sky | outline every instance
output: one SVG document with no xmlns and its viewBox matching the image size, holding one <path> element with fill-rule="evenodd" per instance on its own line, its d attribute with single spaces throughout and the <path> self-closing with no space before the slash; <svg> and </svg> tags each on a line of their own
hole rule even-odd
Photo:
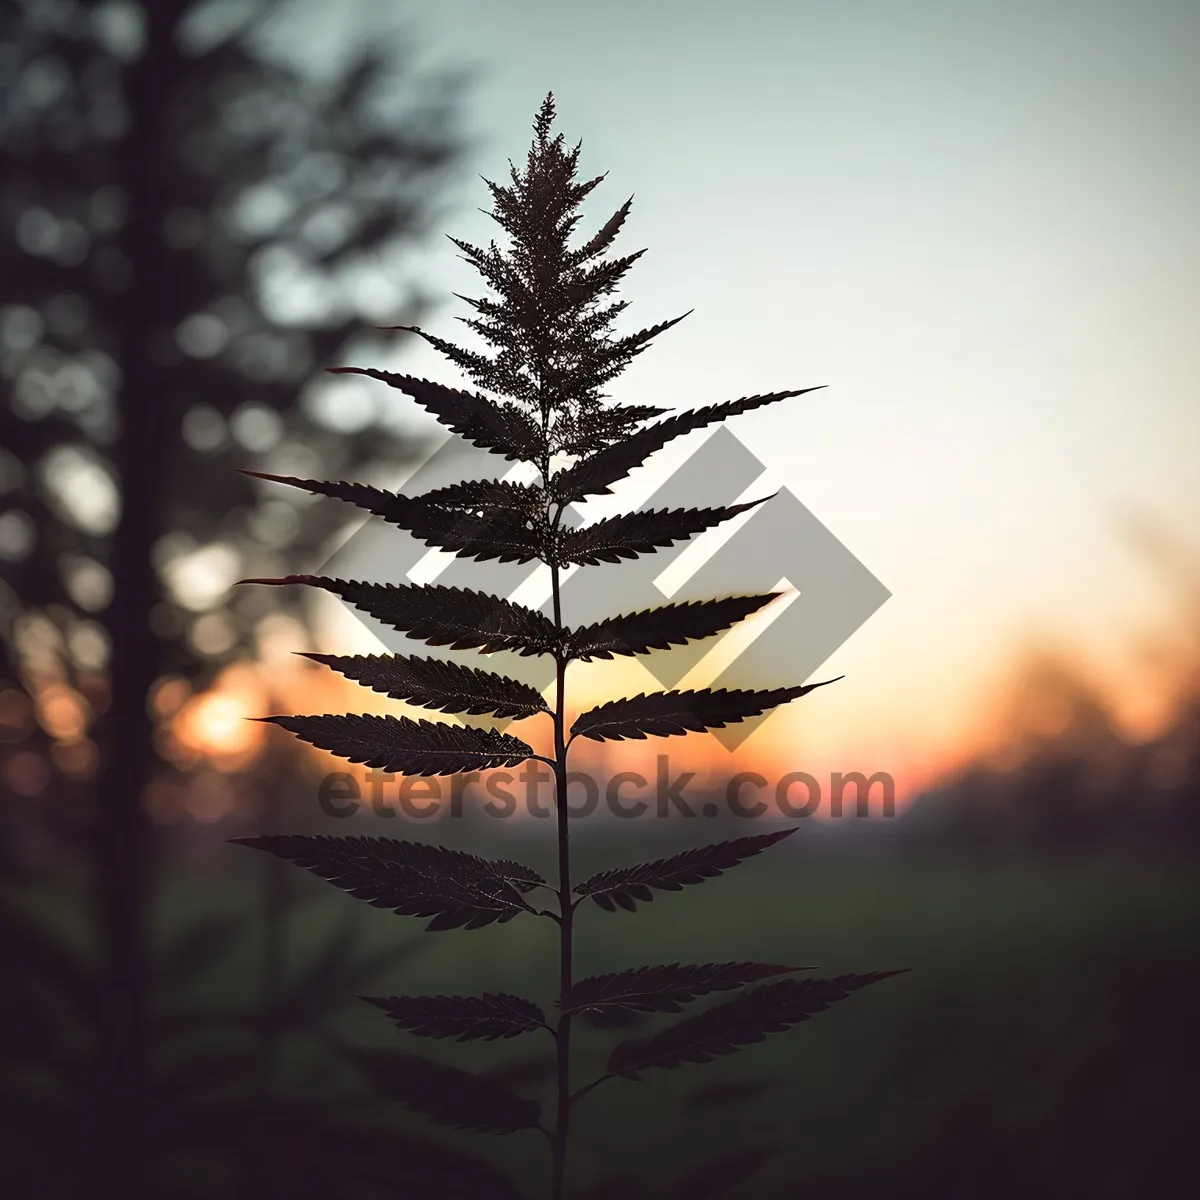
<svg viewBox="0 0 1200 1200">
<path fill-rule="evenodd" d="M 426 63 L 472 70 L 465 120 L 477 146 L 445 209 L 444 232 L 478 243 L 495 235 L 480 174 L 498 180 L 527 150 L 534 111 L 552 89 L 567 142 L 582 139 L 582 173 L 609 175 L 588 201 L 586 227 L 597 227 L 631 194 L 635 204 L 616 249 L 649 249 L 625 281 L 626 327 L 641 327 L 695 309 L 613 385 L 620 401 L 685 406 L 822 383 L 824 390 L 736 419 L 728 426 L 765 467 L 765 482 L 790 489 L 893 595 L 813 676 L 847 676 L 772 719 L 769 751 L 783 766 L 890 772 L 921 783 L 971 745 L 987 715 L 987 698 L 1030 646 L 1050 644 L 1099 673 L 1132 709 L 1153 710 L 1155 684 L 1139 674 L 1137 640 L 1172 620 L 1172 596 L 1121 537 L 1122 521 L 1142 513 L 1200 546 L 1200 337 L 1200 137 L 1199 6 L 1192 0 L 1020 0 L 1003 3 L 609 0 L 603 5 L 562 0 L 440 0 L 437 5 L 344 0 L 340 5 L 299 6 L 280 35 L 316 60 L 353 33 L 408 32 Z M 463 305 L 449 294 L 481 295 L 481 284 L 442 237 L 397 269 L 447 301 L 424 322 L 430 331 L 463 341 Z M 412 374 L 458 382 L 436 351 L 407 342 L 393 364 Z M 622 493 L 635 504 L 705 438 L 695 434 Z"/>
</svg>

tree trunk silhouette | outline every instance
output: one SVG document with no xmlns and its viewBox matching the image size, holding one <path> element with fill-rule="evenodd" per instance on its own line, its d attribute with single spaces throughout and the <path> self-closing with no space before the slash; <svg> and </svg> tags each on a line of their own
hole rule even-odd
<svg viewBox="0 0 1200 1200">
<path fill-rule="evenodd" d="M 0 5 L 3 108 L 0 131 L 0 472 L 17 476 L 4 492 L 4 514 L 28 544 L 0 560 L 5 670 L 35 710 L 48 686 L 61 686 L 80 726 L 61 737 L 48 727 L 14 744 L 45 772 L 46 812 L 68 832 L 62 795 L 86 792 L 88 912 L 97 970 L 88 976 L 86 1062 L 75 1069 L 75 1043 L 33 1046 L 84 1116 L 52 1131 L 52 1147 L 6 1126 L 26 1175 L 13 1194 L 50 1195 L 61 1167 L 65 1195 L 160 1196 L 169 1185 L 162 1168 L 195 1149 L 186 1082 L 156 1092 L 159 1067 L 176 1059 L 169 1022 L 156 1036 L 155 1011 L 174 995 L 164 972 L 171 951 L 150 938 L 158 869 L 167 851 L 144 807 L 148 784 L 190 767 L 159 746 L 148 701 L 156 679 L 171 675 L 203 693 L 229 665 L 256 654 L 267 610 L 238 591 L 183 604 L 174 590 L 173 571 L 193 554 L 217 553 L 233 580 L 262 561 L 300 570 L 341 530 L 346 516 L 331 511 L 302 526 L 238 468 L 278 468 L 299 448 L 330 441 L 329 408 L 302 404 L 316 372 L 382 318 L 414 321 L 427 307 L 415 280 L 393 280 L 468 145 L 457 131 L 462 71 L 415 69 L 405 41 L 345 31 L 346 61 L 330 74 L 288 59 L 273 20 L 288 13 L 284 0 L 251 0 L 230 9 L 231 22 L 208 23 L 209 0 L 135 0 L 115 20 L 97 0 Z M 388 426 L 381 418 L 347 423 L 336 449 L 344 469 L 411 462 L 425 450 L 424 440 Z M 261 968 L 268 997 L 279 985 L 284 884 L 265 880 L 269 947 Z M 300 263 L 318 302 L 306 309 L 280 304 L 275 283 L 286 263 Z M 385 300 L 358 301 L 346 281 L 364 270 L 386 286 Z M 265 1090 L 278 1038 L 266 1012 L 258 1065 Z M 214 1127 L 210 1150 L 239 1160 L 243 1141 Z M 229 512 L 251 517 L 230 531 Z"/>
<path fill-rule="evenodd" d="M 155 338 L 164 314 L 170 311 L 170 274 L 161 241 L 161 224 L 170 202 L 163 170 L 171 158 L 163 153 L 165 96 L 182 65 L 172 38 L 183 6 L 172 0 L 145 7 L 145 49 L 127 71 L 128 134 L 120 149 L 120 169 L 129 204 L 122 249 L 129 264 L 129 286 L 121 297 L 119 432 L 114 458 L 123 507 L 112 545 L 111 698 L 104 764 L 98 781 L 97 846 L 98 905 L 107 975 L 107 1014 L 99 1081 L 102 1194 L 132 1196 L 146 1190 L 146 1076 L 149 1026 L 148 911 L 153 880 L 150 829 L 142 800 L 157 763 L 147 699 L 158 670 L 151 616 L 160 591 L 151 553 L 163 531 L 165 475 L 179 437 L 179 417 L 170 404 L 165 368 L 155 363 Z"/>
</svg>

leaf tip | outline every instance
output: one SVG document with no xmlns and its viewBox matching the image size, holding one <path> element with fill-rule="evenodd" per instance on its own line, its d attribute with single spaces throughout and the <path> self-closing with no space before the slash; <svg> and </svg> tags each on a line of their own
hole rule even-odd
<svg viewBox="0 0 1200 1200">
<path fill-rule="evenodd" d="M 845 675 L 842 675 L 810 685 L 808 685 L 808 690 L 811 690 L 837 682 L 845 678 Z"/>
<path fill-rule="evenodd" d="M 317 577 L 310 575 L 291 575 L 282 577 L 252 577 L 236 581 L 235 586 L 243 584 L 259 584 L 276 586 L 298 584 L 311 584 L 316 582 Z"/>
</svg>

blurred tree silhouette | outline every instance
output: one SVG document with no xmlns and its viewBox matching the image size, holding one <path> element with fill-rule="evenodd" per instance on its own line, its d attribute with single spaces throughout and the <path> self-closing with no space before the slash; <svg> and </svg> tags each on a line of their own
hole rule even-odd
<svg viewBox="0 0 1200 1200">
<path fill-rule="evenodd" d="M 1016 665 L 1000 720 L 1003 735 L 996 750 L 970 761 L 933 791 L 917 799 L 906 815 L 905 831 L 914 836 L 987 853 L 1077 855 L 1111 852 L 1194 853 L 1200 845 L 1200 553 L 1182 535 L 1147 512 L 1124 513 L 1116 531 L 1163 580 L 1178 612 L 1178 627 L 1157 635 L 1141 654 L 1150 664 L 1164 716 L 1154 732 L 1133 740 L 1121 727 L 1115 694 L 1090 677 L 1082 664 L 1050 647 L 1031 647 Z"/>
<path fill-rule="evenodd" d="M 257 628 L 276 601 L 252 590 L 226 595 L 240 575 L 282 573 L 313 555 L 341 518 L 323 505 L 299 520 L 293 506 L 232 470 L 235 465 L 304 475 L 316 461 L 362 478 L 374 461 L 393 466 L 415 450 L 349 386 L 305 388 L 319 367 L 342 354 L 365 321 L 414 322 L 424 301 L 376 274 L 428 230 L 437 192 L 464 151 L 454 122 L 462 79 L 449 74 L 416 77 L 416 98 L 402 106 L 382 98 L 414 75 L 387 45 L 364 45 L 331 80 L 317 81 L 269 45 L 277 2 L 21 0 L 0 13 L 0 280 L 0 594 L 8 683 L 0 686 L 0 720 L 22 740 L 4 763 L 6 786 L 26 793 L 62 782 L 96 797 L 93 847 L 106 996 L 96 1116 L 102 1190 L 135 1195 L 144 1161 L 143 1126 L 150 848 L 142 797 L 160 766 L 149 699 L 157 681 L 170 674 L 204 686 L 216 669 L 252 648 Z"/>
</svg>

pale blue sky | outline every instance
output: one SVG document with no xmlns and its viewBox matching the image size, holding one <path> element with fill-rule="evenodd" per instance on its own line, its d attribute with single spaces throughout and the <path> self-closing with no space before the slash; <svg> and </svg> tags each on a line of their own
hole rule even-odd
<svg viewBox="0 0 1200 1200">
<path fill-rule="evenodd" d="M 583 139 L 583 171 L 609 177 L 589 202 L 588 225 L 601 223 L 631 192 L 637 198 L 619 248 L 650 248 L 625 285 L 629 322 L 642 326 L 696 308 L 614 385 L 622 400 L 688 405 L 822 382 L 828 389 L 731 424 L 742 441 L 893 591 L 893 597 L 822 671 L 850 676 L 822 707 L 805 710 L 804 741 L 858 747 L 841 729 L 874 730 L 884 771 L 889 747 L 945 747 L 957 737 L 983 681 L 1035 633 L 1077 644 L 1103 668 L 1119 669 L 1132 634 L 1168 611 L 1157 584 L 1114 534 L 1113 514 L 1132 505 L 1160 514 L 1200 540 L 1200 220 L 1200 5 L 1193 0 L 1022 0 L 1008 3 L 643 0 L 444 0 L 422 5 L 362 0 L 315 8 L 294 27 L 317 55 L 351 28 L 409 28 L 428 62 L 478 66 L 467 122 L 481 143 L 470 169 L 497 180 L 525 153 L 536 106 L 553 89 L 567 140 Z M 445 240 L 403 267 L 436 294 L 480 294 L 477 280 Z M 466 172 L 444 230 L 474 242 L 493 236 L 483 183 Z M 438 354 L 413 347 L 399 361 L 411 372 L 452 380 Z M 426 326 L 460 338 L 462 303 L 451 300 Z"/>
</svg>

